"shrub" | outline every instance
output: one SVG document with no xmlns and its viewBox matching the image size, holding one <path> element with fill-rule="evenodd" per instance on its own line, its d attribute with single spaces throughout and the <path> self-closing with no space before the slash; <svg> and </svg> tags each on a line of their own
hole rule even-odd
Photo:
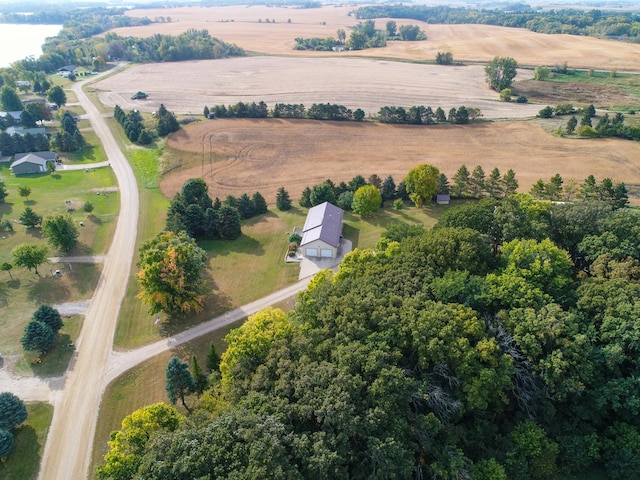
<svg viewBox="0 0 640 480">
<path fill-rule="evenodd" d="M 512 91 L 510 88 L 506 88 L 500 91 L 500 100 L 506 102 L 510 102 L 511 100 L 512 95 Z"/>
<path fill-rule="evenodd" d="M 547 106 L 539 111 L 538 113 L 538 117 L 543 118 L 551 118 L 553 115 L 554 111 L 552 107 L 551 106 Z"/>
<path fill-rule="evenodd" d="M 397 211 L 402 210 L 404 206 L 404 203 L 402 199 L 396 199 L 393 203 L 393 209 Z"/>
<path fill-rule="evenodd" d="M 295 232 L 294 232 L 289 235 L 288 240 L 290 243 L 294 243 L 298 245 L 299 245 L 302 239 L 301 235 Z"/>
<path fill-rule="evenodd" d="M 527 97 L 523 95 L 519 95 L 516 100 L 517 103 L 528 103 L 528 99 Z"/>
<path fill-rule="evenodd" d="M 588 125 L 584 125 L 580 130 L 580 136 L 592 138 L 596 136 L 597 135 L 594 129 Z"/>
</svg>

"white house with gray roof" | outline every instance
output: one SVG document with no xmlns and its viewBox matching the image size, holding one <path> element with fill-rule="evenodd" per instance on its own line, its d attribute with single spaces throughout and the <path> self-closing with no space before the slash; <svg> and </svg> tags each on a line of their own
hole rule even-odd
<svg viewBox="0 0 640 480">
<path fill-rule="evenodd" d="M 343 221 L 343 210 L 328 202 L 310 208 L 303 229 L 302 240 L 300 246 L 305 257 L 334 258 L 338 257 L 338 249 L 341 245 Z"/>
</svg>

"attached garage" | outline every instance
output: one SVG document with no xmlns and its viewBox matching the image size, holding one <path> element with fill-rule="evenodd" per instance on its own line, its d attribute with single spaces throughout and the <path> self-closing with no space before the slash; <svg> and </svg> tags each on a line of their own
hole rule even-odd
<svg viewBox="0 0 640 480">
<path fill-rule="evenodd" d="M 343 211 L 338 207 L 328 202 L 326 202 L 310 209 L 305 222 L 301 244 L 305 257 L 310 258 L 337 258 L 342 235 L 342 227 Z"/>
</svg>

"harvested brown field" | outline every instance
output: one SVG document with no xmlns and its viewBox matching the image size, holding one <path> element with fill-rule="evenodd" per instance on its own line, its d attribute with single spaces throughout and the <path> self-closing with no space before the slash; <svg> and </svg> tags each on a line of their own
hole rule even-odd
<svg viewBox="0 0 640 480">
<path fill-rule="evenodd" d="M 357 174 L 367 177 L 374 173 L 383 178 L 391 174 L 397 183 L 403 179 L 409 169 L 421 163 L 433 164 L 450 178 L 463 163 L 471 169 L 481 164 L 487 174 L 496 166 L 504 174 L 510 167 L 516 172 L 521 190 L 527 191 L 538 178 L 548 179 L 558 172 L 567 182 L 571 177 L 581 182 L 591 173 L 599 180 L 608 177 L 628 185 L 640 184 L 640 143 L 614 139 L 569 139 L 552 136 L 532 122 L 495 122 L 461 126 L 393 126 L 370 123 L 328 122 L 305 120 L 251 120 L 225 119 L 199 122 L 188 126 L 170 137 L 167 145 L 172 149 L 191 153 L 191 163 L 165 176 L 160 185 L 162 192 L 171 199 L 186 179 L 201 176 L 203 171 L 212 196 L 238 195 L 260 191 L 269 203 L 273 203 L 277 189 L 283 185 L 296 201 L 304 188 L 329 178 L 336 182 L 347 181 Z M 209 150 L 225 160 L 215 162 L 210 176 Z M 203 170 L 201 157 L 206 164 Z"/>
<path fill-rule="evenodd" d="M 385 48 L 339 53 L 293 51 L 296 37 L 335 37 L 337 29 L 342 28 L 349 34 L 349 29 L 360 21 L 348 13 L 358 8 L 354 6 L 327 6 L 315 9 L 259 6 L 230 6 L 225 7 L 183 7 L 168 9 L 145 9 L 129 11 L 127 15 L 156 19 L 169 17 L 172 22 L 156 23 L 147 26 L 115 29 L 119 35 L 150 36 L 157 33 L 176 34 L 192 29 L 207 29 L 211 35 L 238 45 L 248 51 L 268 54 L 312 57 L 325 56 L 349 56 L 382 57 L 432 61 L 438 51 L 450 51 L 458 62 L 486 62 L 497 56 L 512 56 L 522 65 L 544 65 L 551 66 L 568 62 L 570 67 L 625 71 L 640 71 L 640 45 L 580 36 L 539 34 L 527 30 L 486 25 L 434 25 L 412 20 L 395 20 L 398 26 L 406 24 L 420 25 L 427 35 L 427 42 L 389 42 Z M 377 28 L 383 28 L 388 19 L 376 19 Z"/>
<path fill-rule="evenodd" d="M 157 109 L 160 103 L 176 113 L 201 115 L 204 106 L 228 105 L 240 102 L 265 101 L 271 109 L 277 103 L 302 104 L 309 108 L 313 103 L 328 103 L 344 105 L 351 109 L 362 108 L 367 115 L 375 116 L 381 107 L 424 105 L 435 109 L 440 106 L 448 113 L 449 108 L 462 106 L 479 108 L 486 119 L 534 117 L 540 109 L 540 105 L 499 102 L 499 95 L 486 85 L 484 67 L 479 65 L 442 67 L 442 66 L 356 58 L 302 58 L 261 56 L 211 60 L 139 65 L 96 83 L 95 87 L 102 91 L 99 98 L 107 106 L 119 105 L 126 110 L 137 109 L 149 112 Z M 137 90 L 143 90 L 150 95 L 147 100 L 131 100 L 130 95 Z M 518 78 L 530 78 L 533 73 L 529 70 L 521 70 Z"/>
</svg>

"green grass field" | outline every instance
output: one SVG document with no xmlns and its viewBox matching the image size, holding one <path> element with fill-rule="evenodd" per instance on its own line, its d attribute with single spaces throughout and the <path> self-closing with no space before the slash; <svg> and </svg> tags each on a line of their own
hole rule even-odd
<svg viewBox="0 0 640 480">
<path fill-rule="evenodd" d="M 13 448 L 6 460 L 0 463 L 0 477 L 4 480 L 31 480 L 37 477 L 38 472 L 48 432 L 53 414 L 53 408 L 49 403 L 40 402 L 26 404 L 28 415 L 27 421 L 14 432 Z"/>
<path fill-rule="evenodd" d="M 2 219 L 11 221 L 14 232 L 2 232 L 0 239 L 0 262 L 12 262 L 11 250 L 21 243 L 45 243 L 38 229 L 28 229 L 19 224 L 19 217 L 27 206 L 43 217 L 59 214 L 66 214 L 68 209 L 75 209 L 70 214 L 79 227 L 79 245 L 68 255 L 88 255 L 105 253 L 112 237 L 119 206 L 119 194 L 114 190 L 115 178 L 110 168 L 94 169 L 90 172 L 78 171 L 57 172 L 52 175 L 13 176 L 9 172 L 7 164 L 0 164 L 0 176 L 5 183 L 9 193 L 5 203 L 0 205 L 0 215 Z M 102 268 L 98 265 L 74 264 L 70 272 L 67 262 L 58 264 L 44 264 L 39 269 L 40 276 L 16 266 L 9 272 L 3 272 L 0 276 L 0 305 L 5 313 L 0 319 L 3 334 L 0 338 L 0 350 L 8 354 L 21 352 L 19 341 L 25 326 L 37 306 L 44 303 L 50 304 L 91 298 Z M 27 186 L 32 189 L 29 198 L 19 196 L 18 190 L 19 186 Z M 89 200 L 95 207 L 91 214 L 83 212 L 81 206 Z M 62 275 L 56 278 L 50 274 L 59 268 Z M 58 252 L 50 249 L 50 256 L 57 256 Z"/>
</svg>

